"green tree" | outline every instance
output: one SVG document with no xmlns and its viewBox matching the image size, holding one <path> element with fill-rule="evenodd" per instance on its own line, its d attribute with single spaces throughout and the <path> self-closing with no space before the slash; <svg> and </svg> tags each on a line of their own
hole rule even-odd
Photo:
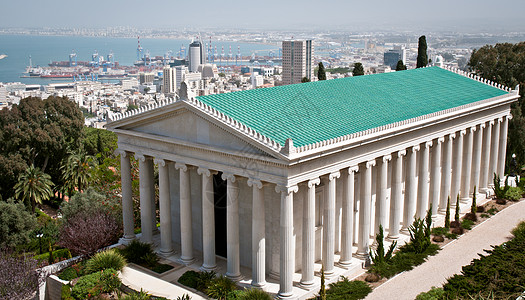
<svg viewBox="0 0 525 300">
<path fill-rule="evenodd" d="M 324 66 L 322 62 L 320 62 L 319 61 L 317 74 L 318 80 L 326 80 L 326 74 Z"/>
<path fill-rule="evenodd" d="M 460 205 L 459 194 L 458 192 L 457 197 L 455 211 L 454 221 L 456 221 L 459 225 L 460 219 Z"/>
<path fill-rule="evenodd" d="M 472 200 L 471 209 L 471 213 L 474 214 L 477 212 L 476 190 L 476 186 L 474 186 L 473 196 Z"/>
<path fill-rule="evenodd" d="M 355 63 L 354 66 L 352 73 L 353 76 L 360 76 L 365 74 L 364 71 L 363 65 L 360 63 Z"/>
<path fill-rule="evenodd" d="M 310 79 L 306 77 L 303 77 L 301 81 L 301 83 L 311 82 L 310 81 Z"/>
<path fill-rule="evenodd" d="M 64 97 L 56 97 L 52 96 L 44 100 L 30 97 L 21 100 L 18 105 L 13 105 L 11 109 L 0 110 L 0 193 L 5 199 L 14 195 L 13 186 L 17 183 L 17 179 L 31 164 L 39 168 L 44 172 L 50 175 L 53 182 L 59 187 L 61 183 L 60 163 L 67 154 L 67 148 L 77 148 L 83 133 L 84 121 L 83 114 L 76 104 Z"/>
<path fill-rule="evenodd" d="M 94 166 L 93 157 L 89 155 L 81 148 L 77 150 L 69 152 L 69 156 L 64 161 L 61 168 L 62 172 L 62 178 L 66 189 L 70 197 L 73 195 L 75 188 L 79 191 L 83 191 L 88 185 L 89 180 L 91 176 L 91 170 Z"/>
<path fill-rule="evenodd" d="M 42 204 L 44 200 L 49 200 L 53 196 L 53 192 L 52 188 L 54 185 L 49 175 L 32 165 L 27 168 L 25 172 L 20 175 L 18 179 L 18 183 L 14 186 L 15 193 L 15 197 L 25 203 L 29 208 L 30 206 L 32 212 L 35 213 L 35 207 L 37 203 Z"/>
<path fill-rule="evenodd" d="M 72 217 L 80 213 L 93 214 L 97 212 L 102 212 L 107 215 L 113 215 L 117 221 L 121 219 L 121 209 L 117 199 L 108 199 L 105 195 L 98 193 L 94 188 L 89 188 L 81 193 L 76 194 L 67 202 L 63 202 L 60 208 L 60 211 L 64 220 L 66 221 Z"/>
<path fill-rule="evenodd" d="M 405 66 L 402 60 L 399 60 L 396 66 L 396 71 L 398 71 L 407 70 L 406 64 Z"/>
<path fill-rule="evenodd" d="M 488 79 L 505 86 L 513 88 L 520 84 L 520 97 L 518 101 L 511 104 L 511 112 L 513 116 L 509 123 L 508 135 L 507 139 L 508 143 L 506 155 L 507 156 L 506 163 L 512 161 L 511 156 L 514 152 L 519 167 L 525 165 L 525 103 L 524 99 L 525 85 L 525 54 L 525 42 L 521 42 L 516 44 L 504 43 L 493 45 L 487 45 L 473 51 L 467 66 L 480 77 Z"/>
<path fill-rule="evenodd" d="M 427 66 L 428 62 L 427 49 L 427 45 L 426 38 L 424 35 L 419 37 L 418 46 L 418 54 L 417 59 L 416 68 L 419 68 Z"/>
<path fill-rule="evenodd" d="M 446 213 L 445 218 L 444 225 L 446 229 L 450 228 L 450 196 L 448 196 L 447 201 Z"/>
<path fill-rule="evenodd" d="M 37 227 L 37 223 L 35 216 L 27 211 L 22 203 L 16 203 L 13 201 L 4 202 L 0 200 L 0 248 L 12 248 L 22 244 L 29 243 L 32 237 L 33 230 Z"/>
</svg>

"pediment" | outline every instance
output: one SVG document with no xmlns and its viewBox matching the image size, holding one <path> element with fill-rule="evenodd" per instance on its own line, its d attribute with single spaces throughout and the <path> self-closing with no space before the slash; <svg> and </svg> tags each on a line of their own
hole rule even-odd
<svg viewBox="0 0 525 300">
<path fill-rule="evenodd" d="M 121 126 L 115 127 L 121 130 L 145 134 L 161 141 L 165 138 L 172 140 L 182 141 L 186 144 L 191 144 L 211 147 L 219 151 L 238 152 L 249 154 L 268 156 L 273 156 L 245 140 L 239 133 L 230 131 L 228 128 L 223 128 L 221 122 L 214 123 L 213 121 L 185 108 L 181 107 L 177 109 L 160 114 L 145 116 L 142 118 L 137 118 L 133 121 Z"/>
</svg>

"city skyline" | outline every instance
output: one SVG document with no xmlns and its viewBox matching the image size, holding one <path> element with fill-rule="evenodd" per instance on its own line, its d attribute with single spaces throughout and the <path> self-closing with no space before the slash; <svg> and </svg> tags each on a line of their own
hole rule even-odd
<svg viewBox="0 0 525 300">
<path fill-rule="evenodd" d="M 273 0 L 265 1 L 263 5 L 237 1 L 229 1 L 219 4 L 209 0 L 201 0 L 198 5 L 187 2 L 176 2 L 164 0 L 156 1 L 146 6 L 143 2 L 132 0 L 101 1 L 97 0 L 90 1 L 88 6 L 62 0 L 36 1 L 29 5 L 25 2 L 3 2 L 0 14 L 0 27 L 6 28 L 19 27 L 47 27 L 100 28 L 118 26 L 127 26 L 139 28 L 203 28 L 207 27 L 244 29 L 263 28 L 284 30 L 313 29 L 376 30 L 446 30 L 470 32 L 475 31 L 519 31 L 525 29 L 525 25 L 520 18 L 520 13 L 525 10 L 525 2 L 518 0 L 502 0 L 496 5 L 493 1 L 483 0 L 476 1 L 472 0 L 462 1 L 444 0 L 426 5 L 410 0 L 391 1 L 375 0 L 365 2 L 332 0 L 320 2 L 310 0 L 285 2 Z"/>
</svg>

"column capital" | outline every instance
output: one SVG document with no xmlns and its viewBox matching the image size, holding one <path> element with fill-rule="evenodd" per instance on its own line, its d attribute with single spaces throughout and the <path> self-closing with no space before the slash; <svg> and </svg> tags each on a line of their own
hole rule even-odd
<svg viewBox="0 0 525 300">
<path fill-rule="evenodd" d="M 452 141 L 455 137 L 456 139 L 456 133 L 452 133 L 450 134 L 449 135 L 449 141 Z"/>
<path fill-rule="evenodd" d="M 375 159 L 373 160 L 367 161 L 365 164 L 365 166 L 367 169 L 372 167 L 376 165 L 376 161 Z"/>
<path fill-rule="evenodd" d="M 352 166 L 348 168 L 348 172 L 349 174 L 353 172 L 355 173 L 358 172 L 359 168 L 358 166 Z"/>
<path fill-rule="evenodd" d="M 403 157 L 401 156 L 406 156 L 406 149 L 404 149 L 397 152 L 398 159 L 399 158 Z"/>
<path fill-rule="evenodd" d="M 424 143 L 424 147 L 427 149 L 428 149 L 432 146 L 433 142 L 432 141 L 428 141 Z"/>
<path fill-rule="evenodd" d="M 250 187 L 254 186 L 252 187 L 258 187 L 256 188 L 261 189 L 263 186 L 262 182 L 259 179 L 249 178 L 247 181 L 248 186 Z"/>
<path fill-rule="evenodd" d="M 479 124 L 480 129 L 484 129 L 486 127 L 486 123 L 481 123 L 483 124 Z"/>
<path fill-rule="evenodd" d="M 509 120 L 513 119 L 513 118 L 512 114 L 508 115 L 507 114 L 506 119 Z"/>
<path fill-rule="evenodd" d="M 223 172 L 221 176 L 222 179 L 226 181 L 228 181 L 232 183 L 234 183 L 236 180 L 236 178 L 234 174 L 230 173 Z"/>
<path fill-rule="evenodd" d="M 154 163 L 158 164 L 160 166 L 165 167 L 167 162 L 165 159 L 159 158 L 155 158 L 154 161 Z"/>
<path fill-rule="evenodd" d="M 211 170 L 207 168 L 202 167 L 198 167 L 200 168 L 197 168 L 197 172 L 199 175 L 203 175 L 203 174 L 207 177 L 211 177 L 209 176 L 213 175 L 217 174 L 217 171 Z"/>
<path fill-rule="evenodd" d="M 333 172 L 329 174 L 329 181 L 331 181 L 340 177 L 340 172 L 338 171 L 334 172 Z"/>
<path fill-rule="evenodd" d="M 461 137 L 467 134 L 467 130 L 465 128 L 464 130 L 460 130 L 459 133 L 459 137 Z"/>
<path fill-rule="evenodd" d="M 315 185 L 319 185 L 320 183 L 320 178 L 314 178 L 316 179 L 312 179 L 307 182 L 309 183 L 307 183 L 309 188 L 311 188 Z"/>
<path fill-rule="evenodd" d="M 135 153 L 134 158 L 135 156 L 135 159 L 141 162 L 145 162 L 147 158 L 146 156 L 140 153 Z"/>
<path fill-rule="evenodd" d="M 392 158 L 393 157 L 389 154 L 390 155 L 386 155 L 382 157 L 383 164 L 384 163 L 385 163 L 391 160 Z"/>
<path fill-rule="evenodd" d="M 409 149 L 413 152 L 411 153 L 414 153 L 420 150 L 420 145 L 416 145 L 416 146 L 411 147 L 411 149 Z"/>
<path fill-rule="evenodd" d="M 489 122 L 489 125 L 495 125 L 495 120 L 491 120 L 487 122 Z"/>
<path fill-rule="evenodd" d="M 185 164 L 180 162 L 176 162 L 175 164 L 175 168 L 177 169 L 181 169 L 184 172 L 186 172 L 188 168 L 189 167 Z"/>
<path fill-rule="evenodd" d="M 497 117 L 497 122 L 499 123 L 503 122 L 503 117 L 499 117 L 498 119 Z"/>
<path fill-rule="evenodd" d="M 275 190 L 278 193 L 285 193 L 288 195 L 292 193 L 297 193 L 298 191 L 298 187 L 297 185 L 287 186 L 280 185 L 276 185 Z"/>
<path fill-rule="evenodd" d="M 132 153 L 125 150 L 120 149 L 116 149 L 114 152 L 114 153 L 119 155 L 124 158 L 129 157 L 130 157 Z"/>
<path fill-rule="evenodd" d="M 477 128 L 478 127 L 474 126 L 469 128 L 470 130 L 469 134 L 470 133 L 474 133 L 477 129 Z"/>
<path fill-rule="evenodd" d="M 445 141 L 445 137 L 440 137 L 438 138 L 437 139 L 437 144 L 440 144 L 444 142 Z"/>
</svg>

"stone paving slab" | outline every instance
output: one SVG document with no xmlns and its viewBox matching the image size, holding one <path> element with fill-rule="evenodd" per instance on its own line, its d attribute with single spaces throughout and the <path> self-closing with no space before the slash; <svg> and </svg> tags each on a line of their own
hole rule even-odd
<svg viewBox="0 0 525 300">
<path fill-rule="evenodd" d="M 506 208 L 477 226 L 467 233 L 456 240 L 448 244 L 436 255 L 429 258 L 428 261 L 410 271 L 399 274 L 377 288 L 365 299 L 369 300 L 378 299 L 414 299 L 419 293 L 427 291 L 433 286 L 439 287 L 446 282 L 446 279 L 456 274 L 460 273 L 462 266 L 467 265 L 474 259 L 479 257 L 478 253 L 482 254 L 484 249 L 491 249 L 491 245 L 498 245 L 507 241 L 512 238 L 511 230 L 520 222 L 525 220 L 525 199 Z"/>
</svg>

